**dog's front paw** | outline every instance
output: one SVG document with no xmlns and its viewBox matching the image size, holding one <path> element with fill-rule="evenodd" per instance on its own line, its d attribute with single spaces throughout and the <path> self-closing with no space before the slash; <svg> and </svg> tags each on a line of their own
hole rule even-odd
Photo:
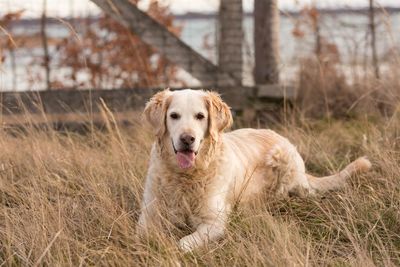
<svg viewBox="0 0 400 267">
<path fill-rule="evenodd" d="M 180 239 L 179 243 L 179 247 L 182 251 L 186 253 L 186 252 L 190 252 L 194 249 L 199 246 L 196 241 L 194 237 L 192 235 L 188 235 Z"/>
</svg>

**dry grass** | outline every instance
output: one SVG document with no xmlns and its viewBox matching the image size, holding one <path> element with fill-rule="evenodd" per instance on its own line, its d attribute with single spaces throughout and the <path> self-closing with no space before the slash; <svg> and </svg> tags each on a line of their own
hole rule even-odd
<svg viewBox="0 0 400 267">
<path fill-rule="evenodd" d="M 107 131 L 96 131 L 84 136 L 71 133 L 44 132 L 30 130 L 26 133 L 10 135 L 5 133 L 0 134 L 0 199 L 1 203 L 0 222 L 0 260 L 4 265 L 45 266 L 111 265 L 156 266 L 174 265 L 227 266 L 295 266 L 299 265 L 314 266 L 326 265 L 341 266 L 353 265 L 358 266 L 394 266 L 400 264 L 400 138 L 399 113 L 390 119 L 374 122 L 370 120 L 346 121 L 315 121 L 288 123 L 275 130 L 289 137 L 298 147 L 312 173 L 323 174 L 338 170 L 355 157 L 365 154 L 374 162 L 374 168 L 368 175 L 354 177 L 346 189 L 317 198 L 281 200 L 266 195 L 249 205 L 239 207 L 231 216 L 226 238 L 192 254 L 181 254 L 176 245 L 177 237 L 167 237 L 159 233 L 148 239 L 141 239 L 134 233 L 152 137 L 138 124 L 129 129 L 119 129 L 110 123 Z"/>
<path fill-rule="evenodd" d="M 389 117 L 394 113 L 400 102 L 400 63 L 386 63 L 386 69 L 381 74 L 381 79 L 376 79 L 366 70 L 361 71 L 352 65 L 346 72 L 352 71 L 346 74 L 344 69 L 340 65 L 329 62 L 322 62 L 310 57 L 300 61 L 300 68 L 296 84 L 298 88 L 299 94 L 296 104 L 301 112 L 307 117 L 319 118 L 323 117 L 334 118 L 355 117 L 361 114 L 364 115 L 374 116 L 379 113 Z"/>
<path fill-rule="evenodd" d="M 22 131 L 11 134 L 0 131 L 0 266 L 122 266 L 266 266 L 400 266 L 400 124 L 400 89 L 399 60 L 397 56 L 390 72 L 379 81 L 353 76 L 353 83 L 349 84 L 342 73 L 333 66 L 305 60 L 302 64 L 298 80 L 301 96 L 296 107 L 300 110 L 275 129 L 297 145 L 311 173 L 319 175 L 335 172 L 360 155 L 367 155 L 373 163 L 373 169 L 370 173 L 353 177 L 347 188 L 320 197 L 304 199 L 295 198 L 283 200 L 265 194 L 252 203 L 235 210 L 230 218 L 226 238 L 188 255 L 180 252 L 176 244 L 179 237 L 169 237 L 159 232 L 147 239 L 139 238 L 135 231 L 152 137 L 138 122 L 128 129 L 121 129 L 115 126 L 110 116 L 106 131 L 94 131 L 84 135 L 29 129 L 32 120 L 38 122 L 41 118 L 12 117 L 12 121 L 18 121 L 29 125 Z M 321 113 L 326 117 L 322 120 L 307 120 L 301 118 L 320 117 Z M 347 121 L 337 121 L 337 117 L 347 117 Z M 0 116 L 0 123 L 10 122 Z M 46 117 L 42 123 L 54 119 Z M 387 115 L 387 120 L 377 113 Z M 75 120 L 67 116 L 62 119 Z"/>
</svg>

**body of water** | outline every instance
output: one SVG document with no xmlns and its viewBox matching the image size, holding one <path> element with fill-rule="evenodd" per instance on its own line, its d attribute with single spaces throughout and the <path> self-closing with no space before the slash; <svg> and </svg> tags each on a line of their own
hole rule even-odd
<svg viewBox="0 0 400 267">
<path fill-rule="evenodd" d="M 326 43 L 336 46 L 339 61 L 344 67 L 355 66 L 369 62 L 370 48 L 369 44 L 370 36 L 368 29 L 368 16 L 361 14 L 342 14 L 332 15 L 321 15 L 321 36 Z M 304 18 L 287 16 L 281 16 L 280 25 L 280 68 L 282 81 L 290 81 L 294 79 L 298 68 L 299 59 L 312 55 L 315 48 L 315 33 L 311 30 L 311 26 Z M 217 20 L 212 18 L 206 19 L 175 19 L 176 24 L 182 26 L 181 38 L 188 44 L 205 57 L 216 63 L 217 59 L 216 38 Z M 391 58 L 391 52 L 399 48 L 400 38 L 400 13 L 388 16 L 377 16 L 377 43 L 379 60 L 383 63 Z M 26 66 L 35 58 L 43 57 L 41 48 L 29 49 L 21 48 L 16 50 L 16 81 L 18 90 L 39 90 L 45 88 L 44 84 L 36 82 L 32 87 L 28 81 L 31 75 L 44 75 L 43 71 L 39 66 L 34 74 L 27 72 Z M 252 17 L 245 17 L 244 22 L 245 35 L 243 48 L 244 56 L 244 84 L 252 84 L 252 74 L 254 53 L 253 46 L 253 21 Z M 13 90 L 11 64 L 10 57 L 6 53 L 6 59 L 2 67 L 0 75 L 0 90 Z M 69 36 L 69 28 L 60 22 L 59 24 L 49 24 L 48 29 L 48 37 L 60 38 Z M 16 35 L 32 35 L 39 32 L 39 25 L 34 25 L 13 28 L 11 34 Z M 189 84 L 194 86 L 199 84 L 182 70 L 179 75 Z M 301 38 L 296 38 L 292 32 L 296 25 L 300 25 L 300 29 L 305 35 Z M 53 75 L 60 75 L 67 70 L 53 71 Z M 74 29 L 79 33 L 80 28 Z M 81 79 L 86 79 L 83 74 Z"/>
</svg>

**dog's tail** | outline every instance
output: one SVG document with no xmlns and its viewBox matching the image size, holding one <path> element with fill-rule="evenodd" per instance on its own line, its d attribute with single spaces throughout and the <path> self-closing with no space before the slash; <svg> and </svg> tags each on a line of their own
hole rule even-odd
<svg viewBox="0 0 400 267">
<path fill-rule="evenodd" d="M 311 175 L 307 174 L 308 181 L 311 188 L 318 192 L 322 192 L 337 189 L 342 187 L 345 185 L 345 181 L 354 173 L 360 173 L 368 171 L 372 165 L 370 161 L 365 157 L 360 157 L 348 165 L 340 172 L 333 175 L 322 177 L 315 177 Z"/>
</svg>

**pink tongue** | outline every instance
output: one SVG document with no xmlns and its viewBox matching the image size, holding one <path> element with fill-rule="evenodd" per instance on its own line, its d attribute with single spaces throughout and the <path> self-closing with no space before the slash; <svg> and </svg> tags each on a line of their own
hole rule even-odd
<svg viewBox="0 0 400 267">
<path fill-rule="evenodd" d="M 194 165 L 195 153 L 193 152 L 188 152 L 184 151 L 186 152 L 177 152 L 176 156 L 177 158 L 178 164 L 181 169 L 186 169 L 191 167 Z"/>
</svg>

